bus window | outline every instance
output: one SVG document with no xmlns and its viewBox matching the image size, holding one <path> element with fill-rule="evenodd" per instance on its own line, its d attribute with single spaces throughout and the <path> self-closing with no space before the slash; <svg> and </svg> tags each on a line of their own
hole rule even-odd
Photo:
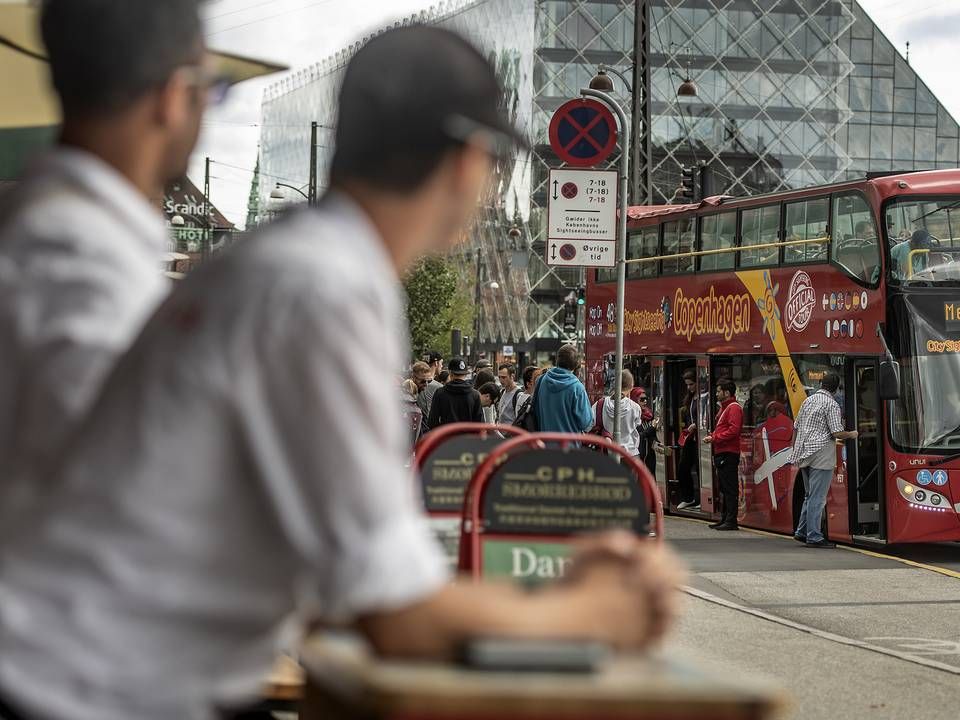
<svg viewBox="0 0 960 720">
<path fill-rule="evenodd" d="M 736 212 L 729 212 L 722 214 L 705 217 L 702 223 L 701 250 L 706 251 L 730 248 L 735 247 L 736 225 Z M 700 270 L 706 271 L 726 269 L 733 269 L 735 265 L 735 252 L 727 252 L 700 256 Z"/>
<path fill-rule="evenodd" d="M 855 278 L 867 283 L 874 282 L 879 279 L 879 247 L 877 230 L 872 211 L 863 196 L 858 193 L 836 196 L 833 214 L 832 231 L 831 260 Z"/>
<path fill-rule="evenodd" d="M 644 228 L 630 235 L 628 243 L 628 260 L 654 257 L 658 256 L 659 238 L 659 230 L 658 226 Z M 655 277 L 657 273 L 657 262 L 628 263 L 626 271 L 628 279 L 650 277 Z"/>
<path fill-rule="evenodd" d="M 693 252 L 695 218 L 686 218 L 681 220 L 664 224 L 663 255 L 672 255 Z M 692 271 L 694 258 L 691 254 L 687 256 L 663 261 L 663 274 L 674 274 Z"/>
<path fill-rule="evenodd" d="M 780 211 L 780 205 L 775 205 L 758 208 L 754 208 L 742 211 L 742 229 L 740 259 L 740 267 L 764 267 L 777 265 L 779 256 L 779 246 L 767 247 L 756 250 L 746 250 L 750 246 L 774 244 L 778 243 Z"/>
<path fill-rule="evenodd" d="M 786 263 L 823 262 L 827 260 L 827 228 L 829 212 L 829 198 L 819 198 L 811 200 L 786 204 L 785 241 L 817 241 L 785 246 L 784 251 L 784 259 Z"/>
</svg>

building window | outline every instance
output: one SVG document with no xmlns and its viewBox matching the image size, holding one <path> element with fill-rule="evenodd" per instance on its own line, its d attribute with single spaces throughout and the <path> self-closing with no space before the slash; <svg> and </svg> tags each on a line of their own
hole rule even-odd
<svg viewBox="0 0 960 720">
<path fill-rule="evenodd" d="M 730 212 L 703 218 L 701 229 L 701 251 L 717 250 L 735 247 L 736 239 L 736 212 Z M 736 252 L 725 252 L 700 256 L 699 268 L 703 271 L 709 271 L 735 268 Z"/>
<path fill-rule="evenodd" d="M 829 213 L 829 198 L 820 198 L 786 205 L 785 241 L 809 241 L 803 244 L 784 247 L 784 262 L 822 262 L 826 260 L 828 243 L 827 228 Z"/>
<path fill-rule="evenodd" d="M 836 196 L 833 218 L 832 229 L 831 260 L 853 276 L 866 283 L 875 282 L 879 277 L 879 244 L 877 230 L 872 211 L 863 196 L 858 193 Z"/>
<path fill-rule="evenodd" d="M 779 256 L 779 247 L 765 247 L 754 250 L 746 250 L 752 246 L 768 245 L 778 243 L 780 211 L 780 205 L 774 205 L 742 211 L 742 227 L 740 259 L 740 267 L 761 267 L 777 265 Z"/>
</svg>

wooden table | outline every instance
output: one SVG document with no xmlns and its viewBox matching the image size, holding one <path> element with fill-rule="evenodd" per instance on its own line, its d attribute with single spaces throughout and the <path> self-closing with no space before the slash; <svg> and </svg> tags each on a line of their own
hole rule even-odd
<svg viewBox="0 0 960 720">
<path fill-rule="evenodd" d="M 780 716 L 788 705 L 782 692 L 766 684 L 739 682 L 708 676 L 687 666 L 661 659 L 625 656 L 612 660 L 606 668 L 595 674 L 505 673 L 478 672 L 447 664 L 385 661 L 373 657 L 362 643 L 350 638 L 317 637 L 307 643 L 300 658 L 308 676 L 300 720 L 514 720 L 556 720 L 762 720 Z"/>
</svg>

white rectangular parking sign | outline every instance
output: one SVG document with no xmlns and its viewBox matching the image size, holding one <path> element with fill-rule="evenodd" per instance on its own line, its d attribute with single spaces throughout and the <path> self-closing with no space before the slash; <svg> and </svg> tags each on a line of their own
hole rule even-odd
<svg viewBox="0 0 960 720">
<path fill-rule="evenodd" d="M 546 261 L 548 265 L 596 267 L 614 267 L 616 263 L 617 209 L 617 171 L 590 170 L 551 169 L 549 178 L 548 235 L 546 247 Z"/>
</svg>

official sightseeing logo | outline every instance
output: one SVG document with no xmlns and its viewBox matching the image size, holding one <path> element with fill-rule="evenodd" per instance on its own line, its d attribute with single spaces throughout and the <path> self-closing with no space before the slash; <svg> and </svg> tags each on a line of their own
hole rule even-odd
<svg viewBox="0 0 960 720">
<path fill-rule="evenodd" d="M 810 278 L 807 272 L 800 270 L 793 277 L 790 284 L 788 297 L 785 307 L 785 322 L 787 331 L 801 332 L 806 329 L 812 317 L 813 311 L 817 303 L 816 293 L 814 289 Z"/>
</svg>

